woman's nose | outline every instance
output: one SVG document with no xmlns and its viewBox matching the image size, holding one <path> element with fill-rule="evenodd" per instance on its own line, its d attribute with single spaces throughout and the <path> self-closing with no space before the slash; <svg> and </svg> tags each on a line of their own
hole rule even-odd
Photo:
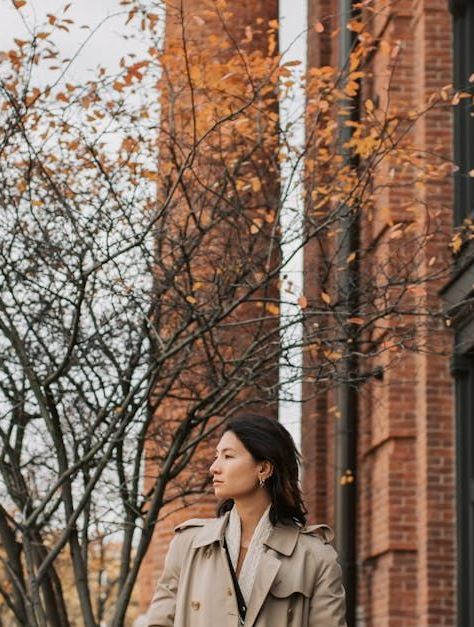
<svg viewBox="0 0 474 627">
<path fill-rule="evenodd" d="M 213 475 L 219 472 L 218 464 L 218 460 L 216 459 L 211 465 L 209 469 L 210 474 Z"/>
</svg>

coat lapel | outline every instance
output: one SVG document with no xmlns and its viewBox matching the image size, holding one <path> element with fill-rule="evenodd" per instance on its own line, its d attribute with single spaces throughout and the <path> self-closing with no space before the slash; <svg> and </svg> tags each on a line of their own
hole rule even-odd
<svg viewBox="0 0 474 627">
<path fill-rule="evenodd" d="M 245 627 L 252 627 L 271 587 L 279 570 L 281 563 L 278 558 L 266 552 L 262 556 L 259 563 L 255 580 L 246 614 Z"/>
<path fill-rule="evenodd" d="M 278 572 L 281 564 L 280 559 L 267 550 L 262 556 L 258 566 L 254 584 L 250 598 L 245 623 L 245 627 L 252 627 L 266 598 Z M 265 543 L 267 547 L 282 555 L 289 556 L 293 553 L 297 541 L 299 530 L 295 527 L 278 525 L 274 527 L 272 532 Z"/>
</svg>

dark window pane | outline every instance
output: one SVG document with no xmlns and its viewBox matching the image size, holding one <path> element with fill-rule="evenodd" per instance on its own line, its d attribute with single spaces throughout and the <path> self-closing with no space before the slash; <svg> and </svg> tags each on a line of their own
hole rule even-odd
<svg viewBox="0 0 474 627">
<path fill-rule="evenodd" d="M 454 118 L 454 159 L 459 168 L 455 175 L 454 206 L 454 221 L 457 226 L 466 218 L 472 217 L 474 212 L 474 177 L 468 175 L 474 168 L 474 112 L 471 99 L 464 99 L 455 107 Z M 468 81 L 474 72 L 474 2 L 470 0 L 454 0 L 450 5 L 453 16 L 453 50 L 454 72 L 454 85 L 456 89 L 473 92 L 474 85 Z"/>
</svg>

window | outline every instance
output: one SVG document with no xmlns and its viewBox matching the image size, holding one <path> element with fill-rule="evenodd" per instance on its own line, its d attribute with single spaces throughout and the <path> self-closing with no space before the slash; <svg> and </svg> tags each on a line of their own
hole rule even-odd
<svg viewBox="0 0 474 627">
<path fill-rule="evenodd" d="M 474 177 L 468 175 L 474 167 L 474 121 L 472 99 L 465 98 L 455 107 L 454 120 L 454 160 L 459 169 L 455 174 L 454 221 L 456 226 L 461 224 L 467 218 L 474 217 Z M 474 71 L 474 0 L 450 0 L 450 9 L 453 16 L 453 50 L 454 72 L 454 87 L 459 90 L 466 91 L 473 91 L 474 84 L 468 82 Z"/>
</svg>

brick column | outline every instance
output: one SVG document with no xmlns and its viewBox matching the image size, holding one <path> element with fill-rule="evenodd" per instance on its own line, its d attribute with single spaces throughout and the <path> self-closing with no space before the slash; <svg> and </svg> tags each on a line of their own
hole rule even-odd
<svg viewBox="0 0 474 627">
<path fill-rule="evenodd" d="M 167 4 L 165 40 L 165 53 L 172 51 L 177 65 L 182 67 L 184 73 L 184 45 L 187 50 L 189 66 L 192 76 L 194 59 L 198 59 L 202 51 L 215 50 L 215 62 L 224 61 L 236 53 L 235 45 L 242 46 L 247 55 L 257 50 L 266 55 L 268 21 L 278 18 L 278 0 L 249 0 L 208 2 L 204 0 L 179 0 Z M 183 520 L 194 517 L 214 517 L 216 502 L 212 494 L 207 493 L 182 502 L 178 501 L 162 509 L 153 540 L 141 570 L 138 586 L 143 612 L 148 606 L 156 580 L 160 573 L 174 526 Z M 160 423 L 164 421 L 177 426 L 181 417 L 186 415 L 185 403 L 171 401 L 161 405 L 156 420 L 156 433 L 160 435 Z M 191 467 L 185 471 L 186 477 L 204 476 L 213 457 L 214 442 L 201 447 Z M 171 97 L 165 86 L 163 100 L 163 126 L 167 129 L 162 135 L 166 144 L 166 132 L 173 123 L 172 131 L 178 139 L 190 129 L 184 115 L 170 122 L 167 116 L 168 106 L 167 97 Z M 146 470 L 148 481 L 153 481 L 160 470 L 156 453 L 161 444 L 154 435 L 155 442 L 149 444 L 149 459 Z M 221 333 L 222 341 L 229 350 L 238 352 L 239 344 L 249 331 L 241 326 L 236 337 L 229 331 Z M 225 238 L 215 237 L 211 244 L 215 255 L 219 255 L 219 246 L 223 246 Z M 180 215 L 186 216 L 188 209 L 183 201 L 182 211 L 178 201 L 176 208 L 176 221 L 180 220 Z M 276 184 L 275 197 L 278 198 L 277 176 L 273 172 L 269 184 L 270 188 Z M 276 416 L 276 403 L 262 411 Z M 162 166 L 166 159 L 167 147 L 161 151 Z M 277 362 L 274 370 L 268 376 L 274 378 L 277 373 Z M 194 95 L 198 104 L 200 96 L 198 88 Z M 202 263 L 201 270 L 209 260 L 203 259 L 197 263 Z M 244 312 L 251 317 L 252 310 L 248 307 Z M 166 438 L 170 433 L 170 428 L 164 428 Z M 252 206 L 257 204 L 255 194 L 252 198 Z M 197 124 L 199 127 L 199 107 L 197 107 Z M 212 73 L 212 66 L 204 69 Z M 241 316 L 243 310 L 239 310 L 236 315 Z"/>
</svg>

